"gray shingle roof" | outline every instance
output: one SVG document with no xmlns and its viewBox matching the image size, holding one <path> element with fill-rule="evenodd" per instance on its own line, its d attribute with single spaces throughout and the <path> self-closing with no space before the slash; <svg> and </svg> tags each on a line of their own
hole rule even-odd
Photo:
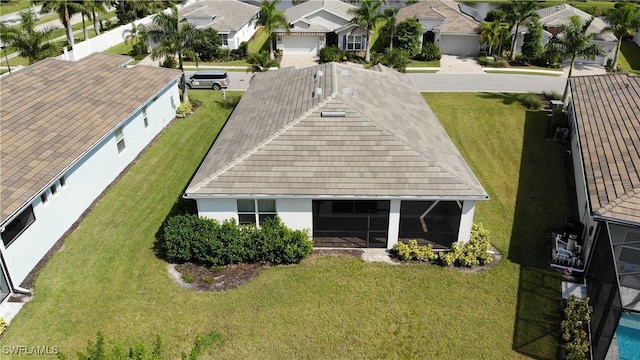
<svg viewBox="0 0 640 360">
<path fill-rule="evenodd" d="M 208 18 L 212 19 L 208 26 L 220 32 L 238 31 L 259 13 L 259 7 L 236 0 L 207 0 L 194 3 L 180 10 L 180 19 L 183 20 Z"/>
<path fill-rule="evenodd" d="M 146 101 L 180 77 L 180 72 L 163 68 L 139 66 L 129 69 L 119 66 L 129 61 L 129 57 L 96 53 L 78 62 L 47 59 L 1 78 L 0 95 L 2 103 L 0 110 L 0 224 L 26 203 L 84 153 L 110 132 Z"/>
<path fill-rule="evenodd" d="M 186 191 L 186 195 L 194 197 L 239 194 L 258 194 L 274 196 L 363 196 L 455 198 L 487 199 L 486 193 L 421 95 L 406 76 L 379 65 L 370 71 L 352 65 L 329 63 L 309 68 L 280 70 L 256 75 L 247 91 L 235 109 Z M 325 117 L 322 112 L 344 112 L 344 117 Z M 324 76 L 313 78 L 321 70 Z"/>
<path fill-rule="evenodd" d="M 472 16 L 462 12 L 458 3 L 450 0 L 426 0 L 407 6 L 398 10 L 396 17 L 398 23 L 408 18 L 425 19 L 444 19 L 443 23 L 437 29 L 443 33 L 451 33 L 472 34 L 479 33 L 479 22 L 475 20 Z"/>
<path fill-rule="evenodd" d="M 536 11 L 539 15 L 541 24 L 545 27 L 557 27 L 563 24 L 570 24 L 570 17 L 575 16 L 579 16 L 583 24 L 593 16 L 581 10 L 566 4 L 559 4 L 559 5 L 543 8 Z M 587 31 L 590 33 L 595 33 L 599 35 L 595 39 L 606 41 L 617 41 L 617 38 L 610 32 L 601 33 L 608 25 L 601 19 L 596 17 Z"/>
<path fill-rule="evenodd" d="M 324 9 L 334 14 L 347 20 L 353 19 L 351 18 L 355 17 L 348 12 L 352 9 L 357 9 L 357 7 L 346 3 L 340 0 L 309 0 L 305 2 L 289 8 L 285 10 L 284 15 L 290 23 L 298 21 L 298 20 L 316 12 L 321 9 Z"/>
<path fill-rule="evenodd" d="M 579 139 L 581 147 L 589 201 L 592 209 L 596 215 L 640 224 L 640 77 L 626 74 L 608 74 L 606 75 L 571 77 L 570 82 L 573 107 L 575 111 Z"/>
</svg>

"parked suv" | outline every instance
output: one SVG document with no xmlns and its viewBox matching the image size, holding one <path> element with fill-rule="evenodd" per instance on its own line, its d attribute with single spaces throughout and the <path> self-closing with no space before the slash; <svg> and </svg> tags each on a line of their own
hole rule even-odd
<svg viewBox="0 0 640 360">
<path fill-rule="evenodd" d="M 190 76 L 185 76 L 185 82 L 186 86 L 190 89 L 208 89 L 219 90 L 223 88 L 228 88 L 229 80 L 227 72 L 223 70 L 205 70 L 203 71 L 199 71 Z"/>
</svg>

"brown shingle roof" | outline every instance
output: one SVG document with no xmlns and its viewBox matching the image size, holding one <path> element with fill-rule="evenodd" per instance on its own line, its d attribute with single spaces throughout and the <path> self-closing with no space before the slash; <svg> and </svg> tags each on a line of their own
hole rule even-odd
<svg viewBox="0 0 640 360">
<path fill-rule="evenodd" d="M 626 74 L 609 74 L 607 75 L 574 77 L 570 79 L 571 91 L 585 170 L 586 182 L 589 199 L 594 215 L 631 222 L 640 223 L 640 77 Z"/>
<path fill-rule="evenodd" d="M 188 196 L 259 194 L 275 196 L 367 196 L 487 199 L 486 193 L 421 95 L 406 76 L 381 66 L 370 70 L 343 64 L 330 63 L 296 70 L 289 69 L 257 74 L 194 177 L 186 192 Z M 322 116 L 341 112 L 345 112 L 343 117 Z"/>
<path fill-rule="evenodd" d="M 425 19 L 430 19 L 443 20 L 442 24 L 436 27 L 441 33 L 451 33 L 474 34 L 479 32 L 479 23 L 473 17 L 462 12 L 458 3 L 450 0 L 425 0 L 399 9 L 395 19 L 400 22 L 408 18 Z"/>
<path fill-rule="evenodd" d="M 128 57 L 96 53 L 78 62 L 72 62 L 53 59 L 44 60 L 0 79 L 0 224 L 17 211 L 82 155 L 152 97 L 178 78 L 181 74 L 174 70 L 139 66 L 129 69 L 120 66 L 129 61 Z"/>
</svg>

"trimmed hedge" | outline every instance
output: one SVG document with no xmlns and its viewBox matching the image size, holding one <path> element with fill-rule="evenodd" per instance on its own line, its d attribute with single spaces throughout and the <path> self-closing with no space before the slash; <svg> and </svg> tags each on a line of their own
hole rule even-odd
<svg viewBox="0 0 640 360">
<path fill-rule="evenodd" d="M 227 220 L 221 223 L 213 219 L 202 218 L 195 215 L 178 215 L 168 219 L 164 227 L 164 233 L 160 240 L 160 248 L 168 261 L 178 263 L 191 262 L 210 266 L 215 265 L 225 265 L 235 263 L 261 263 L 284 264 L 297 263 L 307 256 L 313 248 L 313 244 L 307 233 L 301 230 L 292 230 L 285 226 L 278 217 L 267 219 L 260 229 L 253 225 L 239 225 L 233 220 Z"/>
</svg>

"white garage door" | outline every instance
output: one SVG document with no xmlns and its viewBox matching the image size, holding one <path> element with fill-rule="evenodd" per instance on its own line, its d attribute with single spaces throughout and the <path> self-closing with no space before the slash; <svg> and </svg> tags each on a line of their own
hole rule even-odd
<svg viewBox="0 0 640 360">
<path fill-rule="evenodd" d="M 283 55 L 318 55 L 318 48 L 319 38 L 316 36 L 283 36 L 282 41 Z"/>
<path fill-rule="evenodd" d="M 477 36 L 446 35 L 441 35 L 441 38 L 437 45 L 440 47 L 441 54 L 454 55 L 463 55 L 474 56 L 478 54 L 479 44 L 479 37 Z"/>
</svg>

